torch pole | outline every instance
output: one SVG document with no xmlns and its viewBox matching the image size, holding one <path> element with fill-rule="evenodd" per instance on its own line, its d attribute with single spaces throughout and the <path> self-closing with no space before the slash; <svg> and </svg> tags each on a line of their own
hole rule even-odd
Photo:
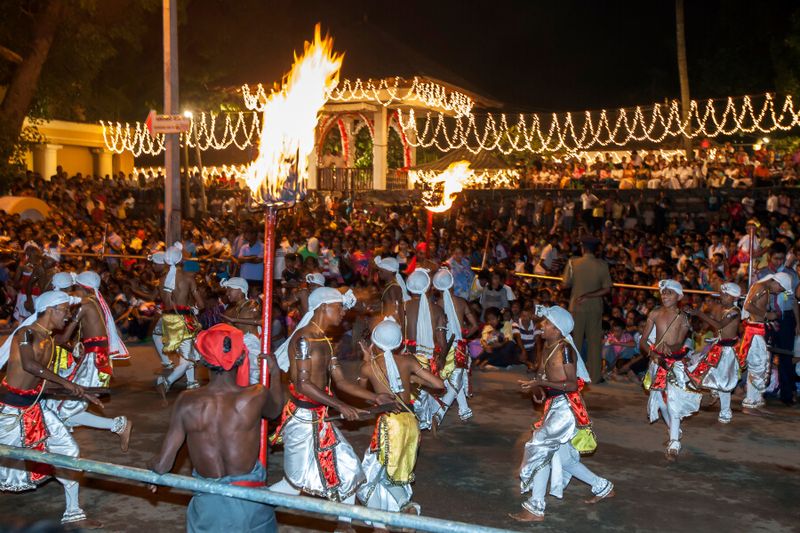
<svg viewBox="0 0 800 533">
<path fill-rule="evenodd" d="M 260 383 L 268 388 L 270 377 L 265 357 L 269 352 L 271 345 L 272 304 L 275 239 L 275 230 L 277 210 L 274 206 L 266 206 L 265 211 L 264 244 L 263 280 L 264 298 L 262 304 L 262 326 L 260 372 Z M 260 432 L 260 443 L 259 460 L 266 469 L 267 463 L 267 442 L 268 424 L 266 420 L 262 418 Z"/>
<path fill-rule="evenodd" d="M 749 232 L 749 243 L 748 276 L 748 290 L 752 286 L 754 271 L 754 250 L 755 230 L 755 226 L 751 225 Z"/>
<path fill-rule="evenodd" d="M 432 238 L 433 218 L 433 211 L 427 210 L 426 209 L 427 215 L 426 238 L 425 242 L 430 246 L 431 236 Z"/>
</svg>

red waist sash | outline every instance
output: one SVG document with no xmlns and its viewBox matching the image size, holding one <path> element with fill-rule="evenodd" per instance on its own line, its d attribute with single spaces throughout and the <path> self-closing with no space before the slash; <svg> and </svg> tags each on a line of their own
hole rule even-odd
<svg viewBox="0 0 800 533">
<path fill-rule="evenodd" d="M 651 390 L 664 390 L 666 387 L 668 373 L 671 369 L 674 363 L 685 358 L 689 351 L 689 350 L 686 346 L 682 347 L 679 351 L 670 353 L 664 353 L 657 350 L 650 344 L 650 349 L 658 355 L 658 366 L 656 374 L 651 385 Z"/>
<path fill-rule="evenodd" d="M 712 368 L 717 368 L 721 359 L 722 351 L 723 347 L 730 347 L 734 346 L 738 338 L 733 338 L 729 339 L 718 339 L 697 365 L 693 371 L 686 373 L 696 387 L 700 387 L 704 378 Z"/>
<path fill-rule="evenodd" d="M 764 337 L 766 334 L 766 325 L 762 323 L 755 323 L 747 321 L 746 320 L 745 325 L 744 335 L 737 354 L 740 366 L 740 368 L 744 368 L 746 364 L 747 356 L 750 350 L 754 337 L 759 336 Z"/>
<path fill-rule="evenodd" d="M 42 382 L 33 389 L 19 389 L 9 385 L 4 378 L 1 385 L 11 394 L 31 403 L 25 406 L 19 406 L 11 404 L 5 404 L 21 410 L 21 447 L 41 451 L 47 451 L 45 444 L 48 434 L 41 406 L 35 399 L 42 388 Z M 37 484 L 54 473 L 52 466 L 38 463 L 28 462 L 26 468 L 30 473 L 30 481 Z"/>
<path fill-rule="evenodd" d="M 107 336 L 98 336 L 82 339 L 81 341 L 86 352 L 90 352 L 95 354 L 95 365 L 99 371 L 109 375 L 113 374 L 113 368 L 110 362 L 108 338 Z"/>
<path fill-rule="evenodd" d="M 591 422 L 580 392 L 584 388 L 585 382 L 579 378 L 577 379 L 578 387 L 578 391 L 568 392 L 564 394 L 568 399 L 570 408 L 575 417 L 578 428 L 590 427 Z M 543 423 L 554 399 L 563 394 L 559 394 L 555 396 L 549 396 L 544 403 L 543 414 L 539 421 L 534 424 L 534 428 L 539 429 Z"/>
</svg>

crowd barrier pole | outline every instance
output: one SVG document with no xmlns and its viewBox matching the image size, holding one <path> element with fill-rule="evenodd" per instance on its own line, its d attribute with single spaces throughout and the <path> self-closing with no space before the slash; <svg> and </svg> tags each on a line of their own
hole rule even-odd
<svg viewBox="0 0 800 533">
<path fill-rule="evenodd" d="M 443 519 L 400 513 L 381 511 L 361 506 L 341 504 L 321 499 L 302 496 L 293 496 L 267 490 L 241 487 L 174 474 L 158 474 L 150 470 L 51 453 L 38 451 L 7 445 L 0 445 L 0 457 L 41 463 L 78 471 L 89 472 L 105 476 L 121 478 L 156 485 L 168 486 L 179 489 L 194 492 L 200 492 L 273 505 L 289 509 L 327 515 L 333 518 L 346 517 L 357 520 L 381 523 L 391 527 L 408 528 L 431 533 L 509 533 L 513 530 L 502 529 Z"/>
<path fill-rule="evenodd" d="M 612 288 L 654 291 L 659 291 L 659 286 L 650 286 L 630 284 L 620 283 L 612 283 Z M 562 282 L 564 278 L 557 276 L 545 275 L 524 273 L 520 272 L 515 272 L 514 275 L 520 277 Z M 719 293 L 711 291 L 687 289 L 683 289 L 683 292 L 689 294 L 712 295 L 718 295 Z M 479 272 L 482 270 L 477 267 L 470 267 L 474 271 Z"/>
<path fill-rule="evenodd" d="M 102 259 L 111 258 L 126 259 L 147 260 L 151 259 L 151 255 L 123 254 L 106 253 L 84 252 L 75 252 L 63 251 L 58 254 L 67 257 L 94 257 Z M 233 260 L 232 258 L 196 258 L 191 257 L 183 259 L 184 262 L 229 262 Z M 0 249 L 0 253 L 7 254 L 22 254 L 23 250 L 7 249 Z"/>
</svg>

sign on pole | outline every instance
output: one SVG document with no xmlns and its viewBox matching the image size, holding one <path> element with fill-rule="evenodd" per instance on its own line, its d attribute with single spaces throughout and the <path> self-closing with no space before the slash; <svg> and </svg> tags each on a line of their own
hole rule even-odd
<svg viewBox="0 0 800 533">
<path fill-rule="evenodd" d="M 184 133 L 189 131 L 191 124 L 191 119 L 182 115 L 170 114 L 157 114 L 155 110 L 151 110 L 145 123 L 151 136 L 155 137 L 158 134 L 169 134 Z"/>
</svg>

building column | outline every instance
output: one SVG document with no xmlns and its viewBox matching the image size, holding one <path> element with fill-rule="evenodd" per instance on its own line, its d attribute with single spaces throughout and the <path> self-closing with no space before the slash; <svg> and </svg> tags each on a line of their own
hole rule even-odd
<svg viewBox="0 0 800 533">
<path fill-rule="evenodd" d="M 355 154 L 356 148 L 354 135 L 355 131 L 354 124 L 355 126 L 355 120 L 350 117 L 344 117 L 342 120 L 344 127 L 344 132 L 346 147 L 346 152 L 347 156 L 345 164 L 347 168 L 355 168 L 356 152 Z"/>
<path fill-rule="evenodd" d="M 380 106 L 379 110 L 374 113 L 373 157 L 373 190 L 386 190 L 387 178 L 386 180 L 388 151 L 388 134 L 387 111 L 386 107 Z"/>
<path fill-rule="evenodd" d="M 308 167 L 308 171 L 307 190 L 315 190 L 318 188 L 317 171 L 317 151 L 316 147 L 309 155 L 307 159 Z"/>
<path fill-rule="evenodd" d="M 120 154 L 113 154 L 112 157 L 112 171 L 114 176 L 118 175 L 121 170 L 122 165 L 121 162 L 121 158 Z"/>
<path fill-rule="evenodd" d="M 416 152 L 417 148 L 414 145 L 417 141 L 415 129 L 409 129 L 409 131 L 404 131 L 405 136 L 408 143 L 409 143 L 410 161 L 409 167 L 412 169 L 416 167 L 417 161 L 417 156 Z M 407 179 L 407 189 L 414 189 L 414 186 L 410 179 Z"/>
<path fill-rule="evenodd" d="M 39 173 L 45 181 L 49 181 L 52 176 L 56 175 L 58 165 L 57 152 L 64 146 L 48 143 L 38 144 L 33 147 L 33 166 L 34 172 Z"/>
<path fill-rule="evenodd" d="M 95 148 L 91 150 L 94 156 L 93 174 L 101 179 L 108 175 L 109 177 L 113 176 L 114 171 L 113 168 L 113 153 L 107 149 L 101 148 Z"/>
</svg>

